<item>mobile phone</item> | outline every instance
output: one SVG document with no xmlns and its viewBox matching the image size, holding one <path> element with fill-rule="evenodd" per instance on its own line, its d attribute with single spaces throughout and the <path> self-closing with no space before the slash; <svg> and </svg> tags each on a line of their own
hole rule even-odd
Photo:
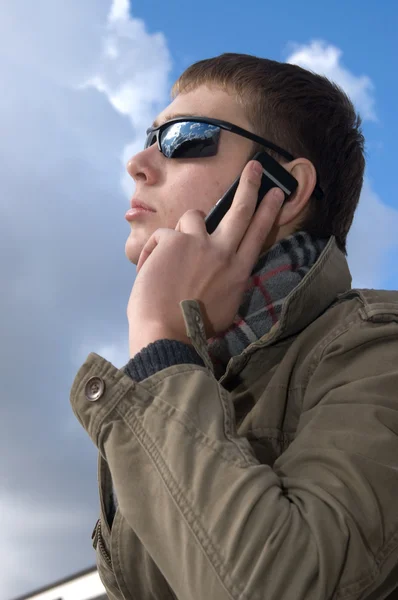
<svg viewBox="0 0 398 600">
<path fill-rule="evenodd" d="M 263 167 L 263 173 L 258 195 L 255 212 L 266 194 L 272 187 L 278 187 L 284 192 L 285 198 L 284 203 L 293 194 L 298 185 L 297 180 L 273 158 L 265 152 L 258 152 L 250 159 L 259 161 Z M 233 183 L 225 193 L 217 202 L 205 218 L 205 222 L 207 231 L 210 235 L 216 229 L 220 222 L 232 205 L 233 199 L 240 180 L 240 175 Z"/>
</svg>

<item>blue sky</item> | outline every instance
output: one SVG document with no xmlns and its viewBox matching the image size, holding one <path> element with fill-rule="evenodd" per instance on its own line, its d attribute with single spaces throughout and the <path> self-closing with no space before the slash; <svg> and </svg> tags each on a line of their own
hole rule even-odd
<svg viewBox="0 0 398 600">
<path fill-rule="evenodd" d="M 344 86 L 363 115 L 368 159 L 364 188 L 348 244 L 348 258 L 355 286 L 398 289 L 398 201 L 395 189 L 395 141 L 398 137 L 396 111 L 397 6 L 391 2 L 381 9 L 372 2 L 267 2 L 263 0 L 193 3 L 170 1 L 140 0 L 129 5 L 126 0 L 71 0 L 67 2 L 15 0 L 0 4 L 0 79 L 3 87 L 0 97 L 0 222 L 2 290 L 0 297 L 0 379 L 2 383 L 2 418 L 0 422 L 0 513 L 6 516 L 0 540 L 0 600 L 8 600 L 94 564 L 95 558 L 90 537 L 98 512 L 96 450 L 74 416 L 69 403 L 70 385 L 89 352 L 96 352 L 120 367 L 128 361 L 127 303 L 135 277 L 135 267 L 126 260 L 123 250 L 130 227 L 123 219 L 134 189 L 123 168 L 128 157 L 142 148 L 146 127 L 168 102 L 170 86 L 189 63 L 227 51 L 242 52 L 296 63 L 320 71 Z"/>
</svg>

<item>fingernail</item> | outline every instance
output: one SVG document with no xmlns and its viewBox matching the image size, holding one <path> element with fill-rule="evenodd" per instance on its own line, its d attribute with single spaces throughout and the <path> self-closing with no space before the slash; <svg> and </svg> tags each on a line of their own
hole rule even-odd
<svg viewBox="0 0 398 600">
<path fill-rule="evenodd" d="M 261 164 L 257 161 L 253 161 L 252 166 L 252 170 L 254 174 L 258 177 L 262 174 L 263 170 L 263 168 Z"/>
<path fill-rule="evenodd" d="M 276 203 L 278 203 L 282 204 L 284 200 L 285 197 L 283 191 L 279 188 L 274 188 L 272 192 L 272 196 Z"/>
</svg>

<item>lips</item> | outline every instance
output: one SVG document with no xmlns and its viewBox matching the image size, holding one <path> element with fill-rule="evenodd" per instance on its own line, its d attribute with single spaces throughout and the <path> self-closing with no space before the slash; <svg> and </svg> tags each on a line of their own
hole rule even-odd
<svg viewBox="0 0 398 600">
<path fill-rule="evenodd" d="M 130 205 L 132 209 L 137 209 L 135 208 L 142 209 L 152 212 L 156 212 L 153 208 L 141 201 L 132 199 Z"/>
</svg>

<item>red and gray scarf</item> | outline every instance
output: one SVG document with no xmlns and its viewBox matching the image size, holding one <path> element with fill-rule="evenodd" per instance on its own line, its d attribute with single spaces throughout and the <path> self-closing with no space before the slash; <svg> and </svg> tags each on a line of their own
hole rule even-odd
<svg viewBox="0 0 398 600">
<path fill-rule="evenodd" d="M 208 340 L 208 351 L 214 366 L 216 379 L 219 379 L 224 373 L 230 358 L 239 354 L 250 344 L 256 341 L 266 334 L 279 319 L 284 301 L 288 295 L 301 281 L 315 263 L 329 240 L 316 238 L 306 232 L 300 231 L 280 241 L 269 250 L 260 256 L 252 272 L 248 285 L 238 312 L 233 323 L 228 330 Z"/>
</svg>

